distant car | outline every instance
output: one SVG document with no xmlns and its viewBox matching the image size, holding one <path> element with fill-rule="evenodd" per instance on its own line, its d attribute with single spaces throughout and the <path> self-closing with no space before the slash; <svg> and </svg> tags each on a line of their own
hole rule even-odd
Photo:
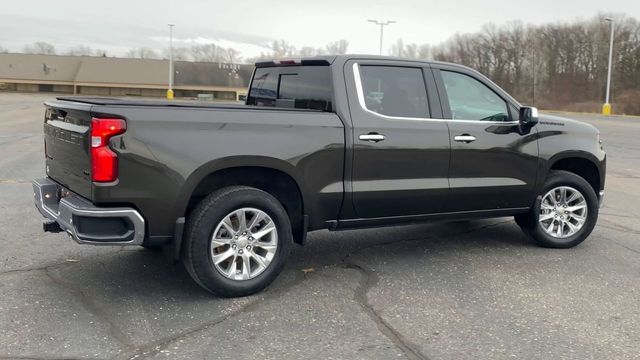
<svg viewBox="0 0 640 360">
<path fill-rule="evenodd" d="M 238 101 L 242 101 L 245 102 L 247 98 L 247 95 L 245 94 L 242 94 L 238 95 Z"/>
<path fill-rule="evenodd" d="M 67 97 L 46 102 L 44 129 L 47 178 L 33 180 L 36 205 L 45 218 L 45 231 L 65 231 L 82 244 L 160 246 L 182 261 L 195 281 L 207 291 L 223 296 L 243 296 L 257 292 L 273 281 L 282 269 L 294 243 L 303 244 L 308 230 L 383 226 L 442 219 L 459 219 L 514 216 L 518 224 L 542 247 L 571 248 L 584 240 L 593 231 L 604 192 L 606 158 L 596 127 L 559 117 L 539 116 L 536 108 L 523 106 L 480 73 L 459 65 L 370 56 L 330 56 L 258 63 L 245 105 L 221 105 L 193 102 Z"/>
</svg>

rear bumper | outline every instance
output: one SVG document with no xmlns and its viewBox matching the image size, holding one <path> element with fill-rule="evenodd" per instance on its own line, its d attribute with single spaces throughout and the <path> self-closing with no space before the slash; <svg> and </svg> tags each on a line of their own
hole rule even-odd
<svg viewBox="0 0 640 360">
<path fill-rule="evenodd" d="M 105 245 L 141 245 L 145 237 L 145 220 L 138 211 L 132 208 L 123 207 L 111 208 L 96 207 L 92 203 L 80 196 L 75 194 L 49 178 L 33 180 L 34 201 L 37 208 L 48 221 L 44 226 L 45 231 L 65 231 L 76 241 L 82 244 Z"/>
</svg>

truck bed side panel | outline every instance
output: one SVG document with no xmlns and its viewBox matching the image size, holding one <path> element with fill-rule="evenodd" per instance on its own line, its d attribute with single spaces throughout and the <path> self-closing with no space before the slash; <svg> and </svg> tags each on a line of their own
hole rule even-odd
<svg viewBox="0 0 640 360">
<path fill-rule="evenodd" d="M 313 221 L 310 228 L 321 227 L 325 221 L 337 218 L 343 194 L 344 131 L 341 120 L 333 113 L 301 111 L 249 111 L 226 109 L 205 109 L 189 108 L 106 106 L 96 105 L 93 110 L 97 113 L 120 115 L 127 119 L 127 132 L 111 145 L 119 155 L 120 166 L 118 184 L 92 187 L 94 203 L 124 203 L 135 204 L 147 218 L 149 235 L 154 236 L 173 236 L 175 220 L 184 215 L 191 192 L 205 176 L 223 168 L 242 166 L 258 166 L 275 168 L 289 174 L 299 185 L 303 194 L 305 211 Z"/>
</svg>

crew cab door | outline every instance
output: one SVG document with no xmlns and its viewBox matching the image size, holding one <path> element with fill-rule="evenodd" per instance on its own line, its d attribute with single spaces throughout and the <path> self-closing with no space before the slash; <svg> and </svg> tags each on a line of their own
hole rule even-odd
<svg viewBox="0 0 640 360">
<path fill-rule="evenodd" d="M 534 128 L 521 126 L 518 121 L 518 108 L 501 89 L 485 78 L 463 68 L 441 64 L 433 64 L 433 71 L 437 84 L 445 117 L 449 126 L 451 145 L 451 159 L 449 175 L 450 191 L 447 212 L 482 210 L 492 210 L 529 207 L 533 200 L 538 158 L 537 132 Z"/>
<path fill-rule="evenodd" d="M 425 214 L 440 212 L 445 209 L 448 191 L 449 143 L 449 134 L 446 123 L 441 119 L 432 119 L 432 116 L 441 117 L 441 111 L 437 98 L 434 79 L 428 66 L 422 63 L 398 61 L 361 61 L 353 60 L 346 63 L 344 70 L 353 128 L 353 149 L 351 181 L 353 206 L 357 217 L 368 218 Z"/>
</svg>

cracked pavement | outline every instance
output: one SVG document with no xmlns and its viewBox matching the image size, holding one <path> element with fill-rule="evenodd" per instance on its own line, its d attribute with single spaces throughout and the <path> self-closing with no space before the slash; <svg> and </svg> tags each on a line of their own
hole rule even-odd
<svg viewBox="0 0 640 360">
<path fill-rule="evenodd" d="M 181 266 L 168 264 L 162 254 L 141 249 L 80 246 L 62 234 L 44 234 L 41 230 L 41 217 L 32 204 L 30 179 L 43 176 L 42 101 L 48 96 L 0 93 L 0 226 L 4 231 L 0 232 L 0 358 L 23 359 L 255 359 L 469 359 L 482 358 L 571 359 L 640 359 L 640 205 L 640 118 L 566 114 L 599 127 L 609 156 L 606 198 L 597 227 L 586 242 L 571 250 L 540 249 L 524 236 L 510 218 L 429 224 L 338 232 L 319 231 L 309 235 L 307 246 L 295 248 L 284 272 L 265 292 L 246 298 L 222 299 L 210 296 L 195 285 Z"/>
</svg>

